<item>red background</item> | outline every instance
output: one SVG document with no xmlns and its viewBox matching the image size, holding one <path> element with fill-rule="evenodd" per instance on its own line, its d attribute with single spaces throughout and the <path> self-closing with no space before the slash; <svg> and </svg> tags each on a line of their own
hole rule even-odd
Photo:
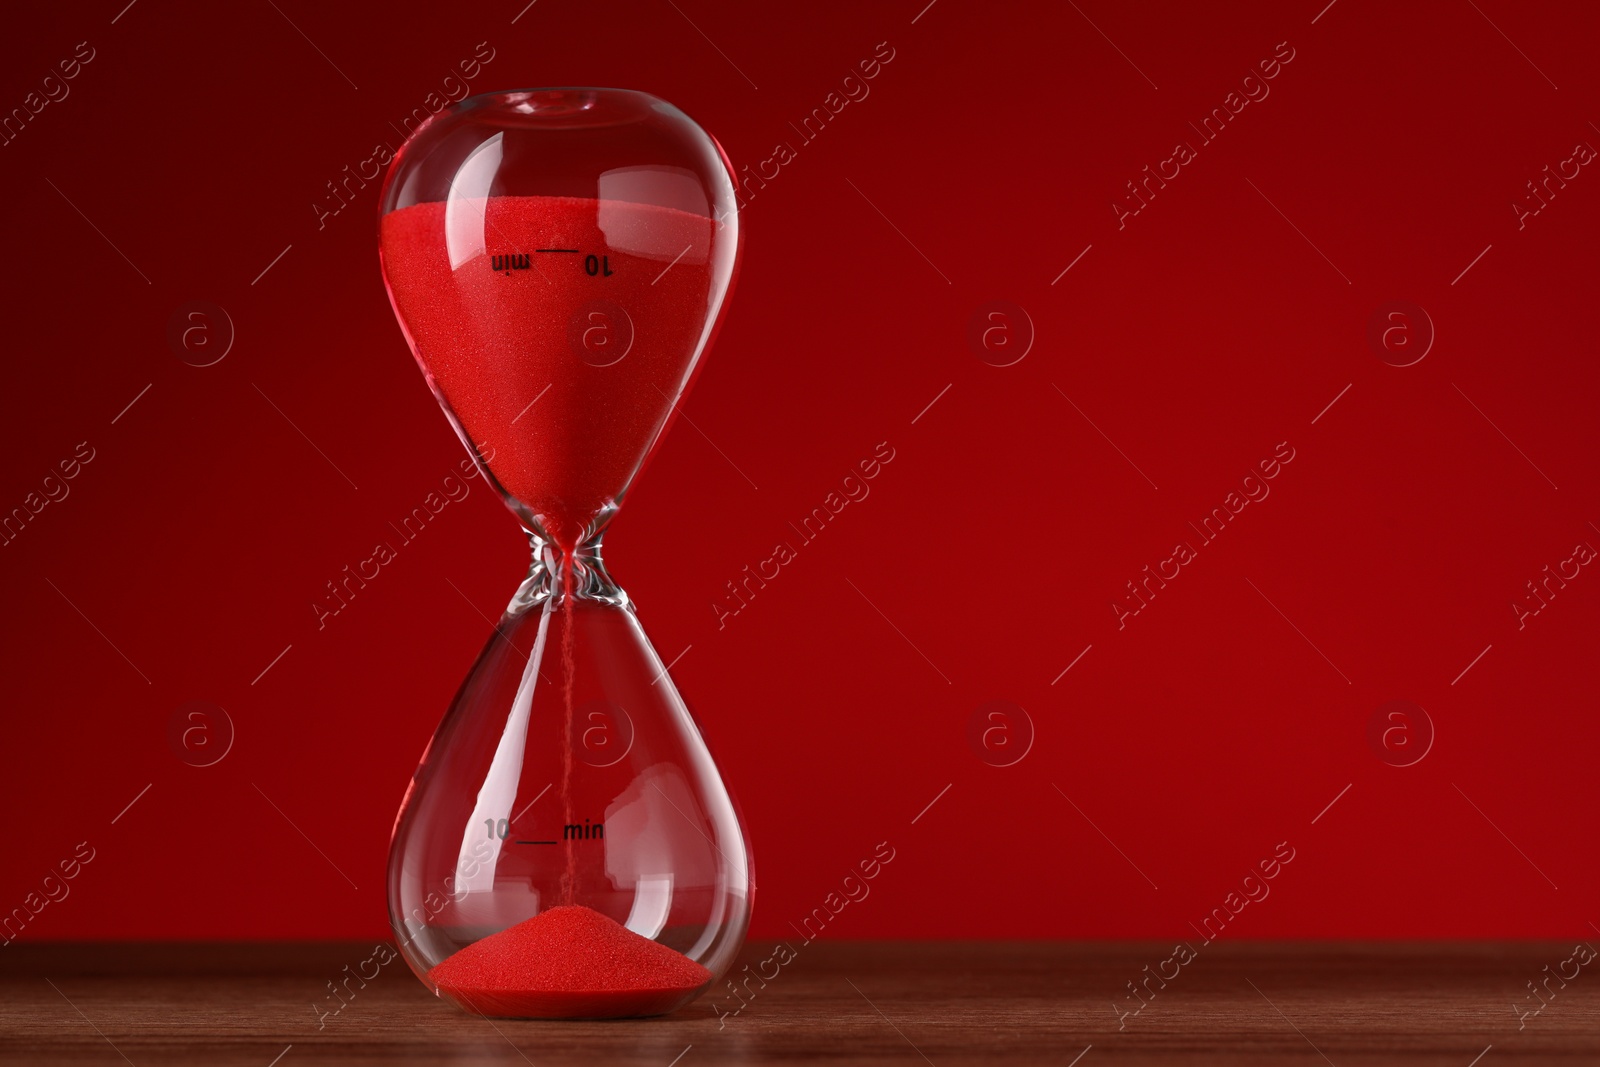
<svg viewBox="0 0 1600 1067">
<path fill-rule="evenodd" d="M 739 166 L 793 142 L 798 157 L 749 202 L 742 278 L 696 391 L 608 537 L 609 561 L 676 676 L 743 808 L 759 872 L 755 935 L 781 935 L 885 839 L 897 856 L 828 936 L 1179 936 L 1286 840 L 1296 855 L 1227 936 L 1586 936 L 1600 911 L 1592 764 L 1600 581 L 1585 570 L 1519 632 L 1511 601 L 1581 541 L 1597 545 L 1593 317 L 1600 179 L 1586 168 L 1520 229 L 1512 204 L 1542 169 L 1599 140 L 1591 8 L 1506 3 L 1138 5 L 812 4 L 499 2 L 482 6 L 108 3 L 11 13 L 0 44 L 0 107 L 10 110 L 85 39 L 96 57 L 0 154 L 8 381 L 0 507 L 16 508 L 82 440 L 96 457 L 0 554 L 5 615 L 0 910 L 10 911 L 84 840 L 96 855 L 24 938 L 382 936 L 387 834 L 416 759 L 527 563 L 516 521 L 478 483 L 320 632 L 310 603 L 452 470 L 463 453 L 416 370 L 385 298 L 376 260 L 376 182 L 319 230 L 312 204 L 486 40 L 495 53 L 470 90 L 585 84 L 639 87 L 673 101 L 716 135 Z M 712 602 L 885 440 L 897 457 L 795 562 L 720 630 Z M 1111 601 L 1285 440 L 1296 459 L 1121 631 Z M 1220 136 L 1119 231 L 1113 200 L 1286 40 L 1296 56 Z M 196 369 L 168 347 L 168 320 L 192 299 L 225 307 L 237 336 L 225 360 Z M 1421 363 L 1391 367 L 1368 344 L 1368 320 L 1394 299 L 1425 307 L 1438 339 Z M 1374 710 L 1400 698 L 1425 707 L 1437 739 L 1415 766 L 1389 766 L 1366 738 Z M 226 708 L 237 738 L 217 765 L 186 766 L 168 740 L 168 720 L 191 699 Z M 1037 340 L 1015 366 L 986 365 L 966 340 L 974 313 L 996 299 L 1026 308 Z M 1025 707 L 1037 736 L 1023 760 L 995 768 L 969 742 L 969 719 L 992 699 Z M 885 40 L 896 56 L 812 144 L 790 130 Z"/>
</svg>

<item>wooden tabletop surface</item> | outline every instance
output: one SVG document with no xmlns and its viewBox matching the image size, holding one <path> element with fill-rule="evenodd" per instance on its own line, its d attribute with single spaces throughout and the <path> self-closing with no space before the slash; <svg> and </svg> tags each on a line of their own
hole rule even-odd
<svg viewBox="0 0 1600 1067">
<path fill-rule="evenodd" d="M 1600 1064 L 1600 961 L 1580 962 L 1571 943 L 1216 944 L 1179 963 L 1170 946 L 1145 943 L 1011 943 L 820 942 L 805 946 L 763 986 L 753 979 L 743 1007 L 723 988 L 666 1018 L 608 1022 L 485 1021 L 432 997 L 398 959 L 338 1001 L 328 985 L 359 971 L 373 974 L 371 943 L 163 945 L 13 944 L 0 948 L 0 1065 L 186 1065 L 307 1067 L 312 1064 L 499 1065 L 598 1063 L 675 1067 L 738 1064 L 892 1063 L 909 1065 L 1050 1064 L 1059 1067 L 1149 1064 L 1388 1064 L 1490 1067 L 1535 1063 Z M 773 955 L 769 944 L 746 949 L 752 968 Z"/>
</svg>

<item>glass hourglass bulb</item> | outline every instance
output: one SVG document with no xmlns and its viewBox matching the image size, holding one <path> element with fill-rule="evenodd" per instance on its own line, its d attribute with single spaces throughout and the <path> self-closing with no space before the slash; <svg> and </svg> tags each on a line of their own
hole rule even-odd
<svg viewBox="0 0 1600 1067">
<path fill-rule="evenodd" d="M 738 264 L 739 232 L 730 169 L 716 142 L 675 107 L 643 93 L 606 89 L 548 89 L 485 95 L 464 101 L 423 124 L 398 152 L 384 184 L 379 250 L 393 308 L 429 384 L 469 451 L 524 526 L 533 549 L 533 564 L 422 757 L 397 819 L 387 871 L 391 923 L 406 960 L 429 987 L 478 1015 L 517 1017 L 609 1017 L 661 1014 L 686 1003 L 727 970 L 744 939 L 754 886 L 748 847 L 729 794 L 669 674 L 600 558 L 603 532 L 669 420 L 713 334 Z"/>
</svg>

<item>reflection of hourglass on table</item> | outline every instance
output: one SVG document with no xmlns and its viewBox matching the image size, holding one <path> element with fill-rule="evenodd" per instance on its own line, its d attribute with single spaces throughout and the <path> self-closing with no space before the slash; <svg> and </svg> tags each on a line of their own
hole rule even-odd
<svg viewBox="0 0 1600 1067">
<path fill-rule="evenodd" d="M 602 534 L 692 379 L 736 271 L 739 237 L 729 167 L 714 141 L 678 110 L 646 94 L 594 88 L 499 93 L 467 100 L 426 124 L 399 152 L 386 180 L 381 227 L 382 268 L 396 314 L 431 387 L 461 438 L 529 533 L 534 563 L 423 756 L 396 823 L 389 868 L 390 919 L 407 960 L 430 987 L 480 1014 L 528 1017 L 600 1017 L 659 1014 L 685 1003 L 727 969 L 743 940 L 753 892 L 747 844 L 724 785 L 669 674 L 601 560 Z"/>
</svg>

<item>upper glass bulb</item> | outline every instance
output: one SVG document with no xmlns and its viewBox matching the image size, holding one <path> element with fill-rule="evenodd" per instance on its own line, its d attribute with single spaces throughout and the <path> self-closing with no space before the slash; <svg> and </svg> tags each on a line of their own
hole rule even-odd
<svg viewBox="0 0 1600 1067">
<path fill-rule="evenodd" d="M 427 379 L 462 435 L 535 531 L 568 550 L 604 524 L 656 442 L 709 340 L 736 269 L 739 231 L 730 169 L 714 140 L 674 106 L 641 92 L 593 89 L 548 89 L 473 97 L 427 123 L 399 151 L 384 188 L 381 230 L 382 265 L 393 305 Z"/>
</svg>

